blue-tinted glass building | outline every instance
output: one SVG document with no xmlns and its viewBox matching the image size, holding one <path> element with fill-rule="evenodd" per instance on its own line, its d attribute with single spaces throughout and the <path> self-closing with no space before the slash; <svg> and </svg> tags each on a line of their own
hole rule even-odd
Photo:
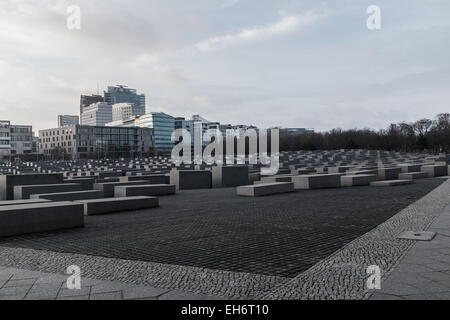
<svg viewBox="0 0 450 320">
<path fill-rule="evenodd" d="M 146 99 L 144 94 L 137 94 L 137 91 L 134 89 L 128 88 L 125 86 L 120 85 L 118 86 L 109 86 L 105 92 L 104 90 L 104 99 L 107 104 L 112 105 L 122 103 L 132 103 L 145 109 L 146 103 Z"/>
<path fill-rule="evenodd" d="M 154 137 L 154 146 L 155 154 L 164 155 L 170 155 L 174 146 L 174 142 L 172 142 L 171 138 L 173 133 L 175 129 L 175 118 L 167 114 L 163 113 L 153 112 L 154 113 L 147 114 L 135 119 L 135 125 L 142 128 L 152 128 Z"/>
</svg>

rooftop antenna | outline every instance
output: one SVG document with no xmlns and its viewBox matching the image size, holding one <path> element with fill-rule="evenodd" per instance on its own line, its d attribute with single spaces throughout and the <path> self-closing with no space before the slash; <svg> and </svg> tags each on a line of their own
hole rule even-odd
<svg viewBox="0 0 450 320">
<path fill-rule="evenodd" d="M 97 95 L 99 95 L 99 83 L 97 80 Z"/>
</svg>

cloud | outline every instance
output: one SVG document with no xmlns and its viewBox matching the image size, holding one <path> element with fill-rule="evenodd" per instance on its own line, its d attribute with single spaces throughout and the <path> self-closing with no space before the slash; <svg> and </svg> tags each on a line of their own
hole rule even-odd
<svg viewBox="0 0 450 320">
<path fill-rule="evenodd" d="M 321 14 L 311 11 L 299 14 L 285 15 L 283 11 L 280 12 L 282 16 L 277 22 L 261 26 L 256 26 L 248 28 L 245 28 L 236 33 L 232 33 L 220 36 L 212 37 L 206 40 L 198 42 L 194 47 L 201 52 L 210 52 L 225 47 L 249 43 L 264 40 L 276 36 L 284 35 L 300 28 L 309 26 L 313 24 L 318 20 L 324 16 Z"/>
<path fill-rule="evenodd" d="M 236 5 L 241 1 L 239 0 L 223 0 L 223 2 L 221 6 L 223 8 L 227 8 L 232 7 Z"/>
</svg>

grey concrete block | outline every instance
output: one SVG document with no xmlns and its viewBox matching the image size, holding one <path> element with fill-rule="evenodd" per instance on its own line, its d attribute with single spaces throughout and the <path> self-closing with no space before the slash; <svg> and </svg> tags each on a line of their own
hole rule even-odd
<svg viewBox="0 0 450 320">
<path fill-rule="evenodd" d="M 104 198 L 103 192 L 96 190 L 86 190 L 88 191 L 65 192 L 60 193 L 42 194 L 35 194 L 31 195 L 31 199 L 45 199 L 53 201 L 70 201 L 90 199 L 95 199 Z"/>
<path fill-rule="evenodd" d="M 398 186 L 403 185 L 412 184 L 415 182 L 412 180 L 387 180 L 385 181 L 380 181 L 372 182 L 370 185 L 374 187 L 385 187 Z"/>
<path fill-rule="evenodd" d="M 399 164 L 399 166 L 402 170 L 402 173 L 406 173 L 419 172 L 421 171 L 421 164 Z"/>
<path fill-rule="evenodd" d="M 27 204 L 40 203 L 48 202 L 51 200 L 41 199 L 26 199 L 24 200 L 14 200 L 0 201 L 0 206 L 19 205 L 23 204 Z"/>
<path fill-rule="evenodd" d="M 162 174 L 160 175 L 152 175 L 132 176 L 128 176 L 120 177 L 120 181 L 123 182 L 143 181 L 147 181 L 148 184 L 170 184 L 170 176 L 168 175 Z"/>
<path fill-rule="evenodd" d="M 236 166 L 217 166 L 212 168 L 212 184 L 213 188 L 226 188 L 249 185 L 248 166 L 242 165 L 238 165 Z"/>
<path fill-rule="evenodd" d="M 0 237 L 4 237 L 23 234 L 71 228 L 80 227 L 84 226 L 83 206 L 79 204 L 70 202 L 49 202 L 45 203 L 40 203 L 21 205 L 4 206 L 0 207 Z"/>
<path fill-rule="evenodd" d="M 401 168 L 379 168 L 378 171 L 378 178 L 381 180 L 394 180 L 398 179 L 398 175 L 403 172 Z"/>
<path fill-rule="evenodd" d="M 159 200 L 157 197 L 140 196 L 136 197 L 116 198 L 97 199 L 91 200 L 80 200 L 75 203 L 80 203 L 84 205 L 84 215 L 96 215 L 127 211 L 138 210 L 142 209 L 155 208 L 159 206 Z"/>
<path fill-rule="evenodd" d="M 276 194 L 294 192 L 294 183 L 290 182 L 281 182 L 277 183 L 268 183 L 260 184 L 245 186 L 240 186 L 236 188 L 237 195 L 241 196 L 252 197 L 272 195 Z"/>
<path fill-rule="evenodd" d="M 330 174 L 308 175 L 304 175 L 296 176 L 292 177 L 292 182 L 294 182 L 295 189 L 313 189 L 332 188 L 336 188 L 341 187 L 341 177 L 345 174 L 341 174 Z"/>
<path fill-rule="evenodd" d="M 52 184 L 59 184 L 63 183 L 63 173 L 58 173 L 56 174 L 35 174 L 13 175 L 0 175 L 0 200 L 14 200 L 14 186 L 19 185 L 29 185 Z"/>
<path fill-rule="evenodd" d="M 56 193 L 76 191 L 82 191 L 82 185 L 75 183 L 63 183 L 61 184 L 56 184 L 34 185 L 24 185 L 26 186 L 19 185 L 14 187 L 14 199 L 17 200 L 25 199 L 29 199 L 31 194 L 43 194 Z"/>
<path fill-rule="evenodd" d="M 444 165 L 424 165 L 423 167 L 422 165 L 421 171 L 427 173 L 428 177 L 432 177 L 447 176 L 448 174 L 448 166 Z"/>
<path fill-rule="evenodd" d="M 346 175 L 341 177 L 341 186 L 343 187 L 360 186 L 364 186 L 368 185 L 372 182 L 377 180 L 377 175 L 373 174 L 371 175 L 367 175 L 362 174 L 358 175 Z"/>
<path fill-rule="evenodd" d="M 154 184 L 150 185 L 143 185 L 121 186 L 115 186 L 115 192 L 114 196 L 117 197 L 143 196 L 155 196 L 172 195 L 176 194 L 176 186 L 168 184 Z"/>
<path fill-rule="evenodd" d="M 83 191 L 84 190 L 91 190 L 93 189 L 93 185 L 95 182 L 95 178 L 91 177 L 93 178 L 73 178 L 65 180 L 64 181 L 63 183 L 76 183 L 81 185 Z"/>
<path fill-rule="evenodd" d="M 134 181 L 130 182 L 114 182 L 98 183 L 94 184 L 94 189 L 96 190 L 103 191 L 105 197 L 114 197 L 114 191 L 115 187 L 119 186 L 138 185 L 148 184 L 148 182 L 146 181 Z"/>
<path fill-rule="evenodd" d="M 176 185 L 177 190 L 202 189 L 207 189 L 211 188 L 212 184 L 212 175 L 210 171 L 194 170 L 191 171 L 187 170 L 181 170 L 173 169 L 170 173 L 170 184 Z"/>
<path fill-rule="evenodd" d="M 402 180 L 408 180 L 423 179 L 428 177 L 428 174 L 424 172 L 406 172 L 408 173 L 403 173 L 399 174 L 399 179 Z"/>
</svg>

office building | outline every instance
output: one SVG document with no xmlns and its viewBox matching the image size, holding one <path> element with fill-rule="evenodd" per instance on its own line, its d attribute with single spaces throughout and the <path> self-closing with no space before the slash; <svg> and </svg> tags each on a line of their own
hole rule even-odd
<svg viewBox="0 0 450 320">
<path fill-rule="evenodd" d="M 8 159 L 10 157 L 11 151 L 11 145 L 10 139 L 11 141 L 10 134 L 10 121 L 0 120 L 0 160 Z"/>
<path fill-rule="evenodd" d="M 79 124 L 79 116 L 73 115 L 58 115 L 58 127 L 62 128 L 60 127 L 74 126 Z"/>
<path fill-rule="evenodd" d="M 121 120 L 113 122 L 107 124 L 107 126 L 134 127 L 147 128 L 153 129 L 154 144 L 154 148 L 155 154 L 162 155 L 170 155 L 174 146 L 174 142 L 171 141 L 173 131 L 175 130 L 175 119 L 171 116 L 164 113 L 160 113 L 154 112 L 155 113 L 146 114 L 142 116 L 129 119 L 125 120 Z"/>
<path fill-rule="evenodd" d="M 175 121 L 174 117 L 164 113 L 158 112 L 154 112 L 149 114 L 146 114 L 136 119 L 135 123 L 137 127 L 146 128 L 151 128 L 153 129 L 155 148 L 155 153 L 163 155 L 170 155 L 174 146 L 174 141 L 173 143 L 171 139 L 173 133 L 175 129 Z"/>
<path fill-rule="evenodd" d="M 136 105 L 144 108 L 144 112 L 141 114 L 145 114 L 146 99 L 144 94 L 137 94 L 137 91 L 134 89 L 128 88 L 125 86 L 119 85 L 117 86 L 109 86 L 104 93 L 104 101 L 111 105 L 122 103 L 132 103 Z"/>
<path fill-rule="evenodd" d="M 80 117 L 84 110 L 84 109 L 95 103 L 102 102 L 104 102 L 104 97 L 100 95 L 81 95 L 80 104 Z"/>
<path fill-rule="evenodd" d="M 26 125 L 10 125 L 11 151 L 11 156 L 20 155 L 31 154 L 33 153 L 32 146 L 33 135 L 32 126 Z"/>
<path fill-rule="evenodd" d="M 145 114 L 145 106 L 138 105 L 134 103 L 120 103 L 112 105 L 112 122 L 116 121 L 125 120 L 132 118 L 141 116 Z"/>
<path fill-rule="evenodd" d="M 9 159 L 13 157 L 24 155 L 28 155 L 33 153 L 33 135 L 32 126 L 28 125 L 12 125 L 10 121 L 4 120 L 0 120 L 0 159 Z"/>
<path fill-rule="evenodd" d="M 105 126 L 107 123 L 112 122 L 112 106 L 104 102 L 100 102 L 93 104 L 86 108 L 85 109 L 81 116 L 81 125 L 98 126 Z"/>
<path fill-rule="evenodd" d="M 43 130 L 39 131 L 40 145 L 40 151 L 46 158 L 61 159 L 70 159 L 75 160 L 79 159 L 126 158 L 143 157 L 148 156 L 153 153 L 154 142 L 153 139 L 153 130 L 148 128 L 126 127 L 114 127 L 92 126 L 76 125 L 76 126 Z"/>
</svg>

